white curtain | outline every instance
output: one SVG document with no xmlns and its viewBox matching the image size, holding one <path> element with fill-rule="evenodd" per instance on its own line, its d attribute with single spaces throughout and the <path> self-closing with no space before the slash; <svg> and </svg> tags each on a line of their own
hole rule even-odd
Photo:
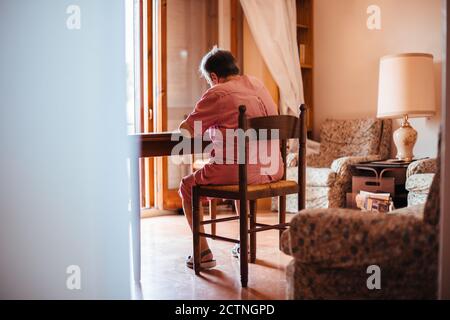
<svg viewBox="0 0 450 320">
<path fill-rule="evenodd" d="M 304 102 L 303 87 L 299 55 L 299 50 L 297 44 L 296 0 L 240 0 L 251 31 L 260 52 L 271 74 L 278 86 L 280 91 L 280 109 L 282 114 L 298 115 L 298 106 Z"/>
</svg>

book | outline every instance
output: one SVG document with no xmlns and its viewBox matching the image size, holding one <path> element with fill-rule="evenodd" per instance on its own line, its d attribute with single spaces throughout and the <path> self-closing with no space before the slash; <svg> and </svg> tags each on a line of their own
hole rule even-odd
<svg viewBox="0 0 450 320">
<path fill-rule="evenodd" d="M 301 44 L 299 45 L 300 59 L 300 64 L 302 65 L 306 64 L 306 46 L 305 44 Z"/>
<path fill-rule="evenodd" d="M 394 207 L 392 199 L 389 193 L 372 193 L 363 191 L 359 191 L 361 192 L 356 196 L 356 203 L 357 207 L 364 211 L 381 212 L 387 213 L 393 211 Z"/>
</svg>

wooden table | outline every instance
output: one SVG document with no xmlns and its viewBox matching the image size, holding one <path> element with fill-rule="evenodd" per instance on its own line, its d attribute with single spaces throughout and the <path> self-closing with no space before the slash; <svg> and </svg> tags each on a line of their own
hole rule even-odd
<svg viewBox="0 0 450 320">
<path fill-rule="evenodd" d="M 141 210 L 140 206 L 139 159 L 149 157 L 171 156 L 173 148 L 181 141 L 182 135 L 178 132 L 162 132 L 158 133 L 154 133 L 130 135 L 131 145 L 138 148 L 137 156 L 130 159 L 131 196 L 131 210 L 132 214 L 131 225 L 133 253 L 133 272 L 135 282 L 139 283 L 141 278 L 141 254 L 140 256 L 141 246 L 140 239 L 141 235 L 140 230 L 140 220 Z M 210 145 L 210 141 L 204 141 L 200 138 L 183 138 L 190 140 L 185 142 L 191 145 L 190 150 L 183 150 L 178 155 L 202 153 L 206 146 Z M 200 150 L 195 150 L 195 146 L 202 146 Z"/>
<path fill-rule="evenodd" d="M 407 167 L 413 162 L 408 162 L 376 161 L 371 162 L 366 162 L 350 165 L 352 177 L 359 176 L 364 176 L 374 177 L 378 180 L 380 180 L 384 177 L 389 178 L 394 178 L 394 184 L 395 192 L 392 198 L 393 198 L 394 204 L 397 209 L 402 208 L 407 206 L 407 200 L 408 192 L 405 188 Z"/>
</svg>

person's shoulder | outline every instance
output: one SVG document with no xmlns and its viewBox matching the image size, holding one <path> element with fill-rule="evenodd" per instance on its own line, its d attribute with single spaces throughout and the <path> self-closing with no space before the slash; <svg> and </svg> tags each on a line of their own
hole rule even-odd
<svg viewBox="0 0 450 320">
<path fill-rule="evenodd" d="M 243 75 L 242 78 L 246 81 L 252 84 L 257 87 L 263 86 L 263 82 L 258 78 L 254 76 L 250 75 Z"/>
<path fill-rule="evenodd" d="M 203 98 L 215 99 L 219 99 L 224 96 L 228 94 L 230 90 L 229 91 L 228 87 L 223 84 L 219 84 L 210 88 L 203 94 Z"/>
<path fill-rule="evenodd" d="M 210 88 L 205 91 L 201 98 L 201 100 L 216 100 L 223 96 L 223 92 L 214 86 Z"/>
<path fill-rule="evenodd" d="M 264 88 L 264 85 L 262 81 L 258 78 L 254 76 L 248 75 L 243 75 L 242 77 L 245 82 L 249 84 L 248 85 L 253 87 L 255 89 L 259 89 Z"/>
<path fill-rule="evenodd" d="M 250 89 L 256 91 L 258 91 L 265 88 L 263 82 L 259 79 L 253 76 L 246 75 L 242 75 L 236 80 L 231 81 L 224 83 L 218 84 L 208 89 L 203 95 L 202 99 L 220 99 L 236 92 L 239 92 L 246 89 Z"/>
</svg>

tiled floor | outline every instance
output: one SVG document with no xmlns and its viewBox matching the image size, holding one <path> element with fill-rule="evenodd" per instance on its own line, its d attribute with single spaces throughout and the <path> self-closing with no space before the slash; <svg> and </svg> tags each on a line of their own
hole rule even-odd
<svg viewBox="0 0 450 320">
<path fill-rule="evenodd" d="M 142 293 L 144 299 L 180 299 L 197 300 L 220 299 L 285 299 L 286 284 L 284 267 L 288 264 L 291 258 L 281 252 L 278 248 L 278 230 L 259 233 L 257 237 L 257 264 L 249 264 L 249 279 L 248 288 L 242 289 L 240 284 L 239 265 L 238 260 L 230 255 L 230 251 L 234 244 L 218 241 L 209 241 L 218 264 L 217 268 L 202 272 L 200 276 L 195 276 L 192 270 L 186 267 L 184 262 L 187 255 L 191 254 L 192 246 L 192 238 L 190 230 L 183 216 L 171 215 L 142 219 Z M 238 238 L 238 221 L 218 224 L 218 234 Z M 266 213 L 258 215 L 258 222 L 265 223 L 276 223 L 277 219 L 276 213 Z M 291 215 L 287 215 L 289 220 Z"/>
</svg>

